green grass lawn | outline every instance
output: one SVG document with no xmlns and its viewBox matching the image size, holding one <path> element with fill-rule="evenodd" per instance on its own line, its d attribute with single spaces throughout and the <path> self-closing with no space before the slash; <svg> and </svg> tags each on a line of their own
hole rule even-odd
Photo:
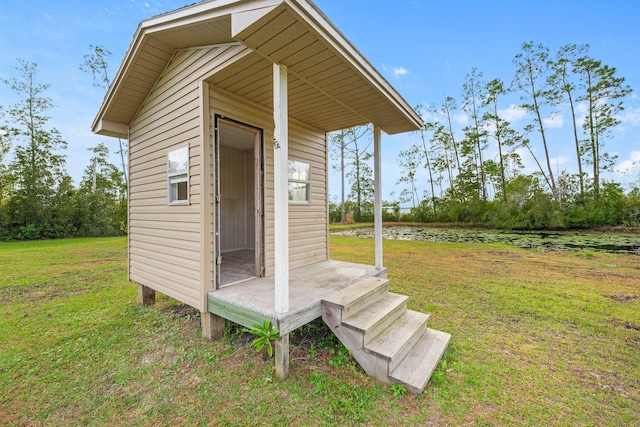
<svg viewBox="0 0 640 427">
<path fill-rule="evenodd" d="M 640 260 L 638 256 L 582 253 L 541 253 L 495 244 L 385 241 L 385 261 L 393 291 L 409 295 L 409 307 L 431 313 L 430 326 L 454 334 L 450 347 L 424 394 L 394 396 L 394 390 L 367 377 L 341 354 L 339 346 L 317 324 L 293 333 L 290 378 L 284 382 L 273 381 L 273 362 L 257 354 L 247 343 L 251 339 L 230 326 L 224 339 L 212 343 L 201 338 L 198 314 L 161 295 L 155 307 L 136 306 L 136 287 L 126 280 L 126 238 L 106 238 L 32 242 L 0 243 L 0 425 L 8 425 L 382 425 L 415 424 L 438 425 L 640 425 Z M 373 263 L 373 240 L 331 236 L 331 258 L 364 263 Z"/>
</svg>

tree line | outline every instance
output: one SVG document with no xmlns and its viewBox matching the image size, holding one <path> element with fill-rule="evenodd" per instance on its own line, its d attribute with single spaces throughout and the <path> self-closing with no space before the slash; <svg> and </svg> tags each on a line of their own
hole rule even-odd
<svg viewBox="0 0 640 427">
<path fill-rule="evenodd" d="M 460 99 L 445 95 L 439 104 L 415 107 L 425 120 L 411 147 L 400 152 L 398 160 L 402 176 L 396 184 L 404 186 L 398 199 L 385 202 L 385 219 L 425 222 L 466 222 L 505 228 L 535 229 L 540 228 L 583 228 L 603 226 L 636 225 L 640 223 L 640 179 L 626 194 L 620 183 L 602 178 L 603 172 L 612 171 L 617 157 L 607 151 L 607 145 L 614 137 L 614 131 L 620 124 L 619 113 L 624 110 L 623 99 L 632 92 L 624 78 L 617 75 L 617 70 L 589 56 L 589 45 L 563 45 L 553 56 L 547 46 L 526 41 L 513 59 L 515 70 L 510 83 L 498 79 L 485 79 L 482 72 L 474 68 L 466 75 Z M 354 220 L 371 221 L 373 188 L 371 169 L 369 165 L 371 133 L 367 127 L 360 127 L 333 133 L 330 138 L 335 169 L 342 173 L 344 194 L 346 176 L 350 187 L 349 197 L 330 203 L 332 221 L 346 221 L 345 211 L 351 213 Z M 574 147 L 576 170 L 555 170 L 550 153 L 554 147 L 570 144 Z M 515 127 L 500 113 L 505 110 L 504 99 L 509 95 L 517 95 L 520 101 L 516 108 L 528 122 L 523 126 Z M 572 138 L 553 138 L 548 128 L 551 121 L 563 112 L 569 116 Z M 524 173 L 523 156 L 529 156 L 537 168 L 535 172 Z M 456 126 L 454 117 L 461 112 L 468 119 L 465 126 Z M 411 204 L 410 212 L 401 212 L 400 204 Z"/>
<path fill-rule="evenodd" d="M 399 154 L 398 162 L 403 176 L 397 184 L 405 186 L 396 199 L 384 202 L 384 219 L 425 222 L 464 222 L 511 228 L 574 228 L 623 225 L 637 225 L 640 221 L 640 180 L 626 194 L 620 183 L 602 178 L 603 172 L 612 170 L 616 157 L 606 149 L 620 123 L 619 114 L 624 108 L 623 99 L 632 92 L 616 69 L 590 57 L 587 45 L 565 45 L 553 57 L 546 46 L 527 42 L 514 58 L 515 73 L 511 82 L 485 78 L 475 67 L 467 74 L 459 100 L 445 95 L 439 104 L 415 108 L 426 119 L 412 146 Z M 37 64 L 18 59 L 18 77 L 1 79 L 17 96 L 19 101 L 9 106 L 0 105 L 0 239 L 25 239 L 113 235 L 126 232 L 127 204 L 126 141 L 119 140 L 120 166 L 109 162 L 110 150 L 103 143 L 89 149 L 92 155 L 79 184 L 75 187 L 66 170 L 66 142 L 58 130 L 50 126 L 48 112 L 55 106 L 46 93 L 50 86 L 39 82 Z M 342 130 L 330 135 L 334 168 L 340 172 L 342 192 L 340 201 L 329 203 L 332 222 L 373 220 L 373 173 L 371 165 L 371 127 L 364 126 Z M 551 148 L 567 140 L 552 140 L 546 124 L 564 109 L 569 115 L 577 170 L 554 171 L 550 155 Z M 107 69 L 108 51 L 98 46 L 90 46 L 90 54 L 85 55 L 80 68 L 92 74 L 94 86 L 105 87 L 110 84 Z M 519 107 L 530 121 L 517 129 L 503 117 L 505 96 L 516 93 L 520 99 Z M 523 156 L 530 156 L 538 169 L 532 173 L 523 173 Z M 462 112 L 469 120 L 464 127 L 456 127 L 454 116 Z M 402 212 L 399 205 L 410 203 L 410 212 Z"/>
<path fill-rule="evenodd" d="M 126 232 L 127 210 L 127 189 L 124 159 L 125 146 L 119 146 L 123 162 L 122 170 L 109 162 L 109 148 L 101 143 L 89 149 L 91 157 L 79 184 L 75 186 L 66 169 L 66 154 L 67 143 L 56 128 L 49 125 L 50 117 L 48 113 L 54 106 L 52 100 L 45 94 L 51 85 L 39 83 L 37 64 L 18 59 L 18 77 L 1 79 L 19 99 L 14 105 L 0 107 L 0 239 L 28 239 L 117 235 Z M 93 73 L 95 82 L 101 71 L 106 73 L 105 55 L 109 52 L 92 46 L 92 54 L 85 56 L 84 68 Z"/>
</svg>

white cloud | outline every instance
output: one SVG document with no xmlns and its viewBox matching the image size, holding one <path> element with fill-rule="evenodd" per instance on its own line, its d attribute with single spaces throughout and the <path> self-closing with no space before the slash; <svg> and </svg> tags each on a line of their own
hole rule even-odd
<svg viewBox="0 0 640 427">
<path fill-rule="evenodd" d="M 453 121 L 461 126 L 465 126 L 468 124 L 469 120 L 468 116 L 463 112 L 459 112 L 459 113 L 453 115 Z"/>
<path fill-rule="evenodd" d="M 484 122 L 482 126 L 482 128 L 491 134 L 494 134 L 496 129 L 496 127 L 495 122 L 491 121 L 492 122 Z"/>
<path fill-rule="evenodd" d="M 577 104 L 575 109 L 576 113 L 576 123 L 579 128 L 583 128 L 582 127 L 586 119 L 586 116 L 589 110 L 588 105 L 588 103 L 584 102 L 582 102 Z"/>
<path fill-rule="evenodd" d="M 610 35 L 603 39 L 602 42 L 604 44 L 613 44 L 615 43 L 615 39 L 614 37 Z"/>
<path fill-rule="evenodd" d="M 640 107 L 628 107 L 617 115 L 616 118 L 621 121 L 621 126 L 616 127 L 615 131 L 620 133 L 621 135 L 625 135 L 627 131 L 627 126 L 634 127 L 640 126 Z M 582 128 L 586 120 L 588 112 L 588 103 L 584 102 L 576 104 L 575 112 L 576 114 L 576 124 L 578 128 Z"/>
<path fill-rule="evenodd" d="M 529 174 L 539 171 L 538 167 L 534 159 L 528 149 L 524 147 L 520 147 L 513 151 L 519 155 L 524 168 L 523 173 Z M 535 148 L 534 150 L 535 154 Z"/>
<path fill-rule="evenodd" d="M 433 112 L 427 108 L 419 110 L 420 117 L 426 122 L 432 122 L 446 124 L 446 116 L 445 116 L 439 112 Z M 467 116 L 464 112 L 460 112 L 452 114 L 451 118 L 454 123 L 462 127 L 466 126 L 468 124 L 469 120 Z"/>
<path fill-rule="evenodd" d="M 569 159 L 568 158 L 563 156 L 559 156 L 559 157 L 552 158 L 550 159 L 550 163 L 555 166 L 565 165 L 565 164 L 569 163 Z"/>
<path fill-rule="evenodd" d="M 556 114 L 551 116 L 544 119 L 543 118 L 543 122 L 546 128 L 560 128 L 562 127 L 564 123 L 563 116 L 560 114 Z"/>
<path fill-rule="evenodd" d="M 421 117 L 424 122 L 439 121 L 439 116 L 428 109 L 426 108 L 422 108 L 424 109 L 420 109 L 419 113 Z"/>
<path fill-rule="evenodd" d="M 576 106 L 576 114 L 580 115 L 578 114 L 586 115 L 588 111 L 588 103 L 586 102 L 579 102 Z"/>
<path fill-rule="evenodd" d="M 640 165 L 640 151 L 632 151 L 629 158 L 619 163 L 615 168 L 617 172 L 622 173 L 629 173 L 631 172 Z"/>
<path fill-rule="evenodd" d="M 401 66 L 402 67 L 392 67 L 392 73 L 393 73 L 395 77 L 399 77 L 403 76 L 408 75 L 410 74 L 409 70 Z"/>
<path fill-rule="evenodd" d="M 619 119 L 622 123 L 629 124 L 632 126 L 640 126 L 640 107 L 635 108 L 631 107 L 633 108 L 628 108 L 621 112 L 618 116 Z"/>
<path fill-rule="evenodd" d="M 503 120 L 513 123 L 523 118 L 526 114 L 526 110 L 514 104 L 510 104 L 509 108 L 503 109 L 498 109 L 498 116 Z"/>
<path fill-rule="evenodd" d="M 390 73 L 391 74 L 395 77 L 397 78 L 410 75 L 410 71 L 406 68 L 402 66 L 387 66 L 386 64 L 382 64 L 382 68 L 386 73 Z"/>
<path fill-rule="evenodd" d="M 107 14 L 112 15 L 125 15 L 125 13 L 119 7 L 115 6 L 116 7 L 105 7 L 104 10 Z"/>
</svg>

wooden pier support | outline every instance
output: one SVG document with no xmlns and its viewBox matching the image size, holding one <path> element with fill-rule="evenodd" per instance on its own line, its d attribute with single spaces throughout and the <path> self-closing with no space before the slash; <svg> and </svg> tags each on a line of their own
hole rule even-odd
<svg viewBox="0 0 640 427">
<path fill-rule="evenodd" d="M 154 305 L 156 300 L 156 295 L 155 290 L 149 287 L 139 284 L 138 285 L 138 303 L 145 305 Z"/>
<path fill-rule="evenodd" d="M 284 380 L 288 377 L 289 373 L 289 334 L 285 334 L 275 340 L 275 372 L 277 380 Z"/>
<path fill-rule="evenodd" d="M 201 320 L 202 336 L 207 339 L 212 340 L 218 339 L 222 337 L 224 333 L 225 323 L 225 319 L 222 317 L 209 312 L 201 312 Z"/>
</svg>

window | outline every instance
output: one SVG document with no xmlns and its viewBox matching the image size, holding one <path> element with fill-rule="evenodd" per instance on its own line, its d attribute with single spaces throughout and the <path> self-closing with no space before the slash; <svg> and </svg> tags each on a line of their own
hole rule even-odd
<svg viewBox="0 0 640 427">
<path fill-rule="evenodd" d="M 294 203 L 305 204 L 310 203 L 311 197 L 311 190 L 310 186 L 311 182 L 310 164 L 298 161 L 288 160 L 288 195 L 289 203 L 296 204 Z"/>
<path fill-rule="evenodd" d="M 189 204 L 188 192 L 189 186 L 189 146 L 184 146 L 167 152 L 168 172 L 168 200 L 169 204 Z"/>
</svg>

